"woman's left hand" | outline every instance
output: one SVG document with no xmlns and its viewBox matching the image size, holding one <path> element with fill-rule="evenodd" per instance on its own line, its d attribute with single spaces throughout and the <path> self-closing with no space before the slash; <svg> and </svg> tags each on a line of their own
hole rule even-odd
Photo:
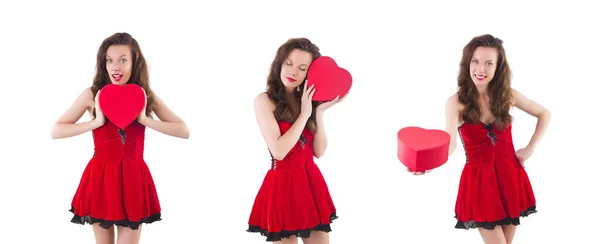
<svg viewBox="0 0 600 244">
<path fill-rule="evenodd" d="M 525 147 L 525 148 L 517 150 L 515 153 L 516 156 L 519 161 L 520 164 L 524 167 L 525 162 L 533 153 L 533 149 L 528 147 Z"/>
<path fill-rule="evenodd" d="M 142 91 L 144 92 L 144 98 L 145 96 L 144 102 L 144 106 L 140 114 L 138 115 L 137 120 L 140 124 L 144 125 L 144 123 L 148 118 L 146 114 L 147 104 L 147 96 L 144 89 L 142 87 Z"/>
<path fill-rule="evenodd" d="M 327 102 L 325 102 L 317 106 L 317 112 L 321 113 L 328 109 L 334 105 L 343 101 L 347 96 L 347 94 L 340 98 L 339 94 L 335 99 Z"/>
</svg>

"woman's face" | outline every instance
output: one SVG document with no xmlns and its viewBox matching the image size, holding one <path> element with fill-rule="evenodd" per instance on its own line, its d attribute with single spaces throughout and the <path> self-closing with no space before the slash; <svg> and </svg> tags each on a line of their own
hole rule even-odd
<svg viewBox="0 0 600 244">
<path fill-rule="evenodd" d="M 122 85 L 126 84 L 129 80 L 131 76 L 132 64 L 132 59 L 131 50 L 129 46 L 125 45 L 111 45 L 108 49 L 106 55 L 106 68 L 110 78 L 112 84 Z"/>
<path fill-rule="evenodd" d="M 312 56 L 309 52 L 298 49 L 293 49 L 290 53 L 286 59 L 283 63 L 281 69 L 281 79 L 286 88 L 295 89 L 302 84 L 305 79 L 307 75 L 307 71 L 312 61 Z"/>
<path fill-rule="evenodd" d="M 470 72 L 470 76 L 476 86 L 486 86 L 493 78 L 496 70 L 498 57 L 498 52 L 496 48 L 490 47 L 477 47 L 474 52 L 469 65 Z"/>
</svg>

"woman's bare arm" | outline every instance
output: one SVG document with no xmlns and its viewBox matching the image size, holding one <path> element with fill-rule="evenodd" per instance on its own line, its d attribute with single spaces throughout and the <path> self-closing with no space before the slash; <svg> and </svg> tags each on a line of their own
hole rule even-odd
<svg viewBox="0 0 600 244">
<path fill-rule="evenodd" d="M 90 88 L 87 88 L 80 94 L 70 107 L 58 120 L 54 125 L 51 133 L 52 139 L 58 139 L 71 137 L 82 134 L 97 128 L 103 125 L 94 120 L 80 123 L 76 123 L 83 115 L 87 111 L 94 107 L 94 96 Z"/>
<path fill-rule="evenodd" d="M 306 125 L 308 118 L 307 116 L 302 115 L 296 120 L 288 131 L 282 135 L 279 128 L 277 121 L 274 115 L 275 105 L 270 99 L 266 93 L 261 93 L 255 98 L 254 102 L 255 116 L 261 132 L 269 150 L 274 158 L 278 160 L 282 160 L 298 141 Z"/>
</svg>

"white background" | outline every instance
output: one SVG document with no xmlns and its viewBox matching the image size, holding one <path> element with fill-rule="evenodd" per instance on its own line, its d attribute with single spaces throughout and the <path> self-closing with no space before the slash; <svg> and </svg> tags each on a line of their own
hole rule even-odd
<svg viewBox="0 0 600 244">
<path fill-rule="evenodd" d="M 482 243 L 476 230 L 455 230 L 454 207 L 459 178 L 465 159 L 460 145 L 447 164 L 429 175 L 417 177 L 408 174 L 396 157 L 396 131 L 403 127 L 414 125 L 430 128 L 444 128 L 444 103 L 456 88 L 456 76 L 463 46 L 474 36 L 490 33 L 503 39 L 513 74 L 513 87 L 551 110 L 553 115 L 551 125 L 527 167 L 537 198 L 539 212 L 523 220 L 513 243 L 589 243 L 594 240 L 598 218 L 598 145 L 597 97 L 599 40 L 594 23 L 600 23 L 592 6 L 571 1 L 566 4 L 541 3 L 535 4 L 474 1 L 459 3 L 455 1 L 407 3 L 390 6 L 371 1 L 367 4 L 318 3 L 305 1 L 267 2 L 246 1 L 191 5 L 172 2 L 159 4 L 100 1 L 96 3 L 44 1 L 16 5 L 1 3 L 0 74 L 1 133 L 0 174 L 0 231 L 3 243 L 93 243 L 92 227 L 72 224 L 69 209 L 82 172 L 93 152 L 91 132 L 64 140 L 50 140 L 50 128 L 83 89 L 90 86 L 94 71 L 96 51 L 102 40 L 116 32 L 130 32 L 139 42 L 149 64 L 152 88 L 191 127 L 191 138 L 186 141 L 148 130 L 145 156 L 157 185 L 163 209 L 163 221 L 144 226 L 141 243 L 264 243 L 265 237 L 245 231 L 254 198 L 270 165 L 269 155 L 255 121 L 252 103 L 255 96 L 264 90 L 266 76 L 277 48 L 290 37 L 308 37 L 354 76 L 354 83 L 349 98 L 326 113 L 326 126 L 330 142 L 327 154 L 317 161 L 328 183 L 340 217 L 332 226 L 331 243 Z M 514 139 L 516 148 L 525 147 L 535 127 L 535 118 L 515 109 Z"/>
</svg>

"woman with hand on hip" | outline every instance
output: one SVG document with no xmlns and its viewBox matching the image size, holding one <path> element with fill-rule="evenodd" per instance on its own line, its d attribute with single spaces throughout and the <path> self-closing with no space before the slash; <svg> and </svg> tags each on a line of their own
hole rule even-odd
<svg viewBox="0 0 600 244">
<path fill-rule="evenodd" d="M 455 209 L 457 223 L 455 228 L 462 229 L 477 228 L 486 244 L 494 243 L 505 244 L 512 243 L 516 228 L 520 223 L 520 218 L 536 212 L 536 200 L 527 174 L 524 168 L 525 161 L 531 156 L 546 130 L 550 121 L 550 111 L 511 88 L 511 73 L 503 46 L 503 41 L 490 35 L 483 35 L 474 38 L 464 47 L 458 79 L 458 92 L 448 99 L 446 105 L 446 131 L 451 135 L 450 154 L 456 149 L 457 132 L 465 149 L 467 161 L 462 172 Z M 512 118 L 509 112 L 512 106 L 538 118 L 537 126 L 528 145 L 524 149 L 515 150 L 512 138 Z M 412 172 L 419 175 L 424 172 Z"/>
</svg>

